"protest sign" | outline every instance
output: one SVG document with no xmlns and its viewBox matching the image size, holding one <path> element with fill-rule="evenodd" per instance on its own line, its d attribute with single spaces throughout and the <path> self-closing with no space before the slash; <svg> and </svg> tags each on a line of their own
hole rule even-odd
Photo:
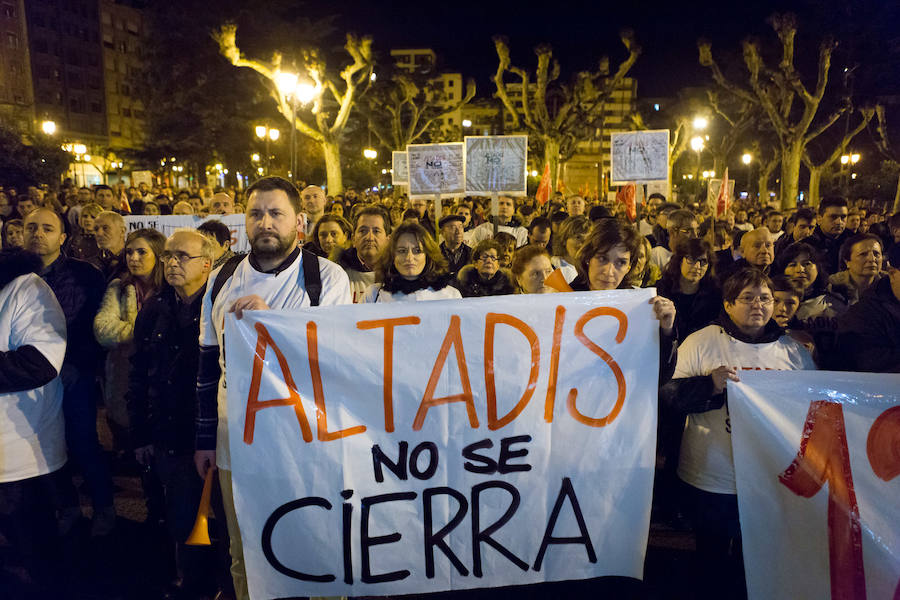
<svg viewBox="0 0 900 600">
<path fill-rule="evenodd" d="M 227 424 L 234 495 L 252 598 L 347 595 L 392 595 L 588 578 L 609 575 L 641 577 L 647 539 L 655 456 L 659 326 L 648 303 L 654 289 L 328 307 L 300 311 L 246 311 L 242 320 L 226 319 Z"/>
<path fill-rule="evenodd" d="M 408 160 L 408 154 L 404 151 L 392 151 L 392 185 L 409 185 Z"/>
<path fill-rule="evenodd" d="M 669 144 L 669 130 L 652 130 L 648 131 L 611 133 L 611 185 L 619 185 L 632 182 L 664 181 L 668 180 Z"/>
<path fill-rule="evenodd" d="M 809 598 L 855 599 L 898 598 L 900 587 L 900 467 L 900 375 L 804 371 L 768 372 L 741 372 L 742 383 L 728 382 L 728 398 L 746 574 L 750 598 L 767 600 Z"/>
<path fill-rule="evenodd" d="M 722 186 L 722 178 L 717 178 L 715 179 L 710 179 L 707 188 L 707 203 L 711 208 L 713 214 L 716 214 L 717 202 Z M 733 200 L 734 199 L 735 179 L 728 179 L 728 197 Z"/>
<path fill-rule="evenodd" d="M 465 178 L 464 145 L 460 142 L 455 143 L 407 145 L 409 185 L 409 197 L 426 197 L 430 198 L 440 194 L 463 194 L 465 189 Z"/>
<path fill-rule="evenodd" d="M 131 185 L 136 187 L 142 183 L 146 184 L 148 187 L 152 187 L 153 183 L 153 175 L 151 171 L 132 171 L 132 178 Z"/>
<path fill-rule="evenodd" d="M 124 217 L 126 223 L 127 233 L 142 228 L 156 229 L 168 237 L 176 230 L 185 228 L 194 229 L 202 223 L 208 220 L 219 220 L 229 227 L 231 234 L 231 251 L 242 253 L 249 252 L 250 248 L 245 228 L 245 218 L 243 214 L 235 214 L 231 215 L 211 215 L 204 217 L 192 215 L 128 215 Z"/>
<path fill-rule="evenodd" d="M 492 193 L 500 193 L 511 196 L 526 196 L 527 150 L 527 136 L 521 135 L 509 136 L 467 136 L 463 139 L 465 144 L 466 184 L 466 194 L 477 195 L 484 195 Z"/>
</svg>

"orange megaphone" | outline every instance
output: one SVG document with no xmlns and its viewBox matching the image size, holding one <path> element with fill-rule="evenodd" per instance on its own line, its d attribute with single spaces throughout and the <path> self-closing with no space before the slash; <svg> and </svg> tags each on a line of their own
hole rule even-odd
<svg viewBox="0 0 900 600">
<path fill-rule="evenodd" d="M 545 279 L 544 283 L 545 285 L 554 289 L 559 292 L 569 292 L 574 291 L 565 279 L 562 269 L 557 268 Z"/>
<path fill-rule="evenodd" d="M 208 527 L 208 519 L 211 495 L 213 469 L 208 469 L 205 479 L 197 515 L 193 529 L 185 543 L 189 545 L 199 546 L 204 545 L 211 545 Z"/>
</svg>

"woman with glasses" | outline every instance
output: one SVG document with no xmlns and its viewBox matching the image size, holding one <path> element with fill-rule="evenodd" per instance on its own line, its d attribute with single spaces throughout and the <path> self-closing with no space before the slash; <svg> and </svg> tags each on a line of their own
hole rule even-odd
<svg viewBox="0 0 900 600">
<path fill-rule="evenodd" d="M 463 297 L 477 297 L 513 294 L 515 290 L 510 272 L 500 268 L 500 257 L 504 249 L 498 242 L 490 239 L 481 241 L 475 246 L 472 256 L 472 264 L 464 266 L 458 273 L 456 286 Z"/>
<path fill-rule="evenodd" d="M 394 230 L 385 250 L 381 253 L 375 268 L 377 282 L 368 288 L 365 297 L 366 303 L 383 302 L 418 301 L 462 298 L 460 292 L 449 284 L 452 278 L 447 272 L 447 263 L 437 244 L 428 232 L 418 223 L 403 223 Z"/>
<path fill-rule="evenodd" d="M 151 229 L 140 229 L 130 233 L 126 240 L 124 252 L 127 270 L 121 278 L 113 279 L 108 286 L 99 310 L 94 319 L 94 334 L 97 340 L 107 351 L 105 370 L 104 398 L 109 422 L 117 443 L 117 449 L 121 451 L 127 450 L 124 438 L 129 424 L 125 402 L 129 371 L 129 360 L 133 350 L 133 329 L 137 315 L 145 301 L 158 292 L 164 284 L 164 264 L 160 259 L 167 239 L 161 232 Z"/>
<path fill-rule="evenodd" d="M 675 247 L 673 254 L 657 284 L 658 293 L 674 302 L 677 314 L 676 325 L 678 339 L 682 340 L 692 333 L 710 324 L 718 315 L 721 309 L 721 296 L 713 272 L 714 251 L 707 240 L 697 238 L 681 239 Z"/>
<path fill-rule="evenodd" d="M 677 363 L 673 379 L 660 390 L 660 403 L 687 416 L 679 456 L 678 476 L 685 485 L 683 497 L 696 534 L 698 575 L 696 579 L 702 587 L 699 598 L 746 597 L 731 438 L 731 430 L 727 402 L 728 381 L 740 381 L 739 371 L 764 369 L 785 370 L 815 369 L 814 361 L 806 348 L 786 334 L 773 319 L 775 293 L 771 280 L 756 268 L 743 268 L 727 279 L 723 287 L 723 311 L 714 323 L 688 336 L 678 349 Z"/>
</svg>

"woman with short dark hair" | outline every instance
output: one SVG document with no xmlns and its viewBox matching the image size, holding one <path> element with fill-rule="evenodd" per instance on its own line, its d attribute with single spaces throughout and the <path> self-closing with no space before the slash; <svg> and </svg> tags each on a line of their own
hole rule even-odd
<svg viewBox="0 0 900 600">
<path fill-rule="evenodd" d="M 457 275 L 457 281 L 456 285 L 463 297 L 477 297 L 503 295 L 515 293 L 511 275 L 506 269 L 500 268 L 500 257 L 503 251 L 502 246 L 496 241 L 489 239 L 478 243 L 473 250 L 472 257 L 472 263 L 463 267 Z"/>
<path fill-rule="evenodd" d="M 710 324 L 718 315 L 721 310 L 721 296 L 713 272 L 714 252 L 708 241 L 700 238 L 681 239 L 675 246 L 673 255 L 667 264 L 657 285 L 658 293 L 674 302 L 678 316 L 676 320 L 678 340 L 682 340 L 692 333 Z"/>
</svg>

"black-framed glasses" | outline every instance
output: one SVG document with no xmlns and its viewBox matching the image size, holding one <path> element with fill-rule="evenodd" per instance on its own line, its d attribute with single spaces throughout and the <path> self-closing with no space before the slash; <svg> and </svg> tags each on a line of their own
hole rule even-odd
<svg viewBox="0 0 900 600">
<path fill-rule="evenodd" d="M 688 257 L 686 256 L 682 258 L 687 264 L 692 265 L 698 264 L 701 267 L 707 267 L 709 264 L 709 259 L 702 257 L 694 258 L 696 257 Z"/>
<path fill-rule="evenodd" d="M 161 255 L 162 262 L 167 262 L 171 259 L 174 258 L 182 265 L 187 263 L 191 260 L 204 257 L 200 255 L 193 256 L 189 255 L 185 252 L 179 251 L 175 252 L 165 251 Z"/>
</svg>

